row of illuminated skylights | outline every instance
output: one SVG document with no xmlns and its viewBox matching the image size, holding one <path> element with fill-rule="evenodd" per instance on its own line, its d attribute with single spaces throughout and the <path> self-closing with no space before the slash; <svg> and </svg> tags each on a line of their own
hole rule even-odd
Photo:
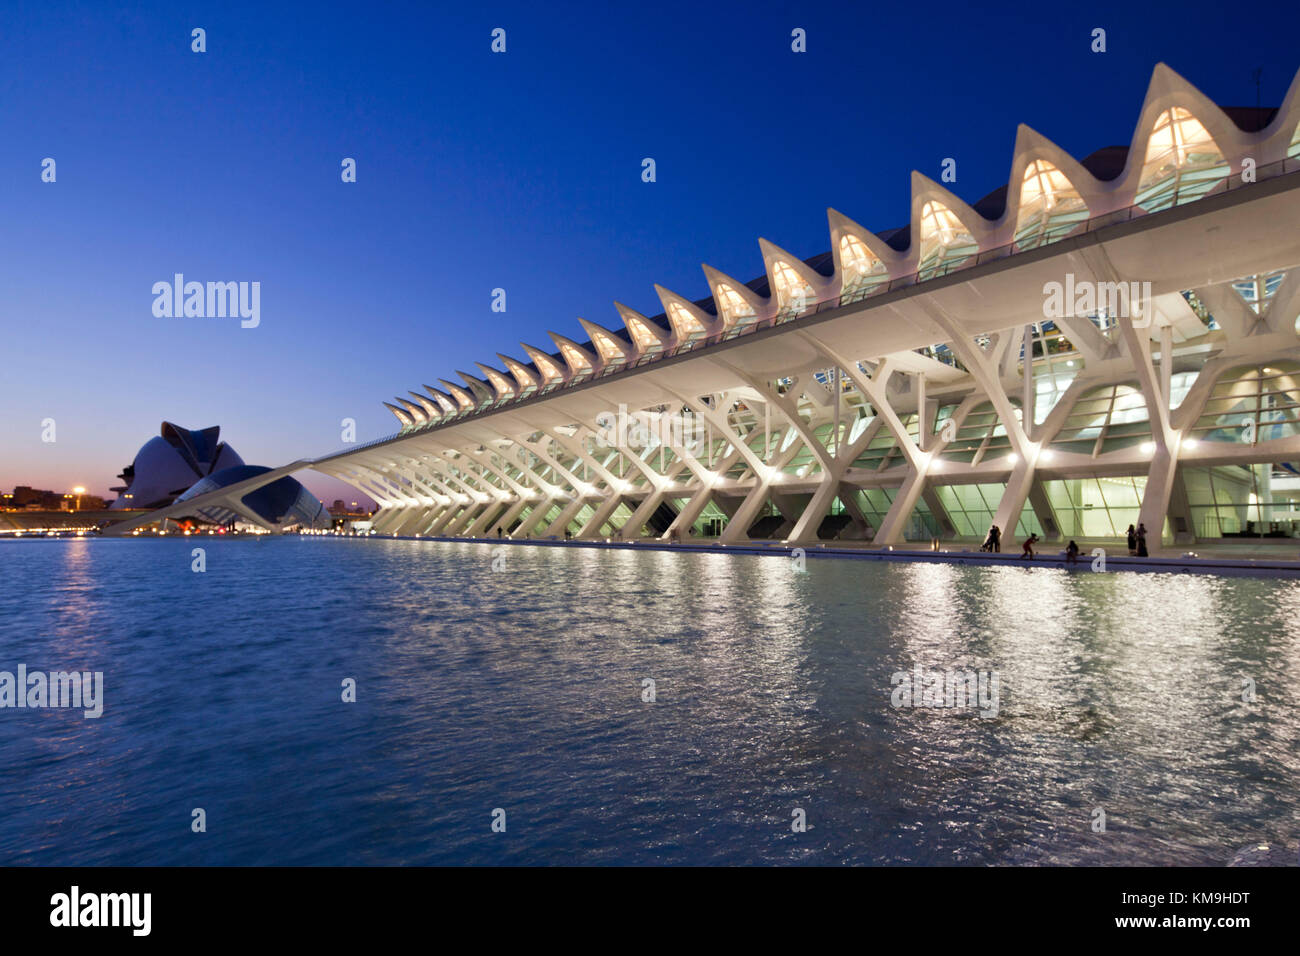
<svg viewBox="0 0 1300 956">
<path fill-rule="evenodd" d="M 933 198 L 921 206 L 917 269 L 900 276 L 892 272 L 882 257 L 889 248 L 900 254 L 911 246 L 909 226 L 874 236 L 834 210 L 828 210 L 834 250 L 808 260 L 798 259 L 768 241 L 759 239 L 768 274 L 744 284 L 706 265 L 704 271 L 714 295 L 694 303 L 656 284 L 665 312 L 653 318 L 615 302 L 627 332 L 610 330 L 584 319 L 578 320 L 591 339 L 584 343 L 550 332 L 559 351 L 552 354 L 523 343 L 528 363 L 497 353 L 511 375 L 477 362 L 482 377 L 458 370 L 463 385 L 440 378 L 441 390 L 430 385 L 386 405 L 401 422 L 402 434 L 449 422 L 719 342 L 895 288 L 934 278 L 982 260 L 981 244 L 961 217 L 945 202 Z M 1230 169 L 1208 129 L 1187 110 L 1174 106 L 1159 115 L 1150 135 L 1132 210 L 1147 214 L 1201 198 L 1222 183 Z M 1094 218 L 1078 189 L 1057 166 L 1041 158 L 1027 162 L 1022 181 L 1013 243 L 982 251 L 1002 256 L 1042 246 L 1087 229 Z M 1081 165 L 1099 181 L 1116 176 L 1116 147 L 1090 155 Z M 968 210 L 987 224 L 1005 213 L 1006 190 L 997 190 Z M 1289 159 L 1300 157 L 1300 125 L 1296 127 L 1288 154 Z M 836 275 L 843 277 L 837 294 L 834 289 Z M 1110 222 L 1114 209 L 1098 217 Z"/>
</svg>

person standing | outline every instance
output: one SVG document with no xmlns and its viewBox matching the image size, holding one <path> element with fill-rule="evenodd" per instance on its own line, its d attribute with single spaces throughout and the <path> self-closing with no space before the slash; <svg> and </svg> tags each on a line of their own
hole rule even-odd
<svg viewBox="0 0 1300 956">
<path fill-rule="evenodd" d="M 1036 533 L 1032 533 L 1023 543 L 1022 554 L 1022 558 L 1030 559 L 1034 558 L 1033 544 L 1037 542 L 1039 539 Z"/>
<path fill-rule="evenodd" d="M 1140 557 L 1145 557 L 1149 556 L 1147 545 L 1147 532 L 1144 524 L 1139 523 L 1136 533 L 1137 545 L 1136 554 Z"/>
<path fill-rule="evenodd" d="M 991 526 L 990 535 L 992 542 L 992 551 L 1000 553 L 1000 543 L 1001 529 L 995 524 Z"/>
<path fill-rule="evenodd" d="M 1131 523 L 1127 531 L 1127 545 L 1130 556 L 1136 555 L 1137 551 L 1137 534 L 1134 527 Z"/>
<path fill-rule="evenodd" d="M 1072 565 L 1078 563 L 1079 547 L 1075 541 L 1071 540 L 1068 544 L 1065 553 L 1067 562 Z"/>
</svg>

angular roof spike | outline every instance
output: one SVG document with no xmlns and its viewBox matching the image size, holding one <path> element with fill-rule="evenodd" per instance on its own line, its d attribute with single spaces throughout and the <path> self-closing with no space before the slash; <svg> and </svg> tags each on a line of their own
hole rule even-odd
<svg viewBox="0 0 1300 956">
<path fill-rule="evenodd" d="M 827 207 L 827 215 L 831 236 L 831 242 L 837 276 L 842 275 L 844 270 L 842 259 L 842 241 L 845 236 L 852 236 L 865 245 L 869 252 L 882 262 L 892 278 L 906 274 L 906 258 L 877 235 L 835 209 Z"/>
<path fill-rule="evenodd" d="M 465 372 L 457 370 L 457 374 L 465 381 L 475 398 L 479 401 L 493 401 L 496 397 L 488 384 L 482 380 Z"/>
<path fill-rule="evenodd" d="M 991 222 L 983 217 L 972 207 L 941 184 L 935 181 L 918 171 L 913 170 L 910 177 L 911 181 L 914 234 L 919 223 L 920 215 L 926 201 L 937 201 L 947 207 L 978 240 L 982 238 L 982 234 L 990 228 Z"/>
<path fill-rule="evenodd" d="M 751 322 L 755 319 L 764 317 L 773 310 L 775 303 L 764 298 L 756 293 L 746 285 L 706 264 L 701 265 L 713 295 L 715 305 L 726 326 L 730 328 L 740 323 L 742 319 Z"/>
<path fill-rule="evenodd" d="M 436 404 L 429 398 L 414 391 L 409 391 L 409 394 L 414 397 L 419 405 L 426 413 L 431 421 L 441 419 L 441 413 Z"/>
<path fill-rule="evenodd" d="M 616 334 L 595 323 L 579 318 L 579 323 L 588 334 L 600 355 L 601 360 L 606 364 L 616 360 L 624 361 L 629 358 L 631 351 L 629 344 Z"/>
<path fill-rule="evenodd" d="M 521 388 L 538 385 L 537 377 L 527 368 L 526 364 L 502 353 L 496 353 L 516 380 Z"/>
<path fill-rule="evenodd" d="M 439 379 L 439 382 L 446 388 L 448 392 L 459 404 L 463 408 L 472 408 L 478 404 L 471 395 L 463 388 L 445 379 Z"/>
<path fill-rule="evenodd" d="M 517 384 L 513 383 L 500 371 L 484 364 L 476 362 L 476 366 L 486 377 L 496 391 L 498 400 L 512 397 L 518 393 L 519 389 Z"/>
<path fill-rule="evenodd" d="M 581 372 L 595 370 L 600 363 L 597 357 L 571 339 L 555 332 L 548 332 L 549 336 L 555 341 L 558 349 L 570 368 L 571 373 L 575 375 Z"/>
<path fill-rule="evenodd" d="M 817 299 L 824 297 L 829 291 L 831 282 L 799 258 L 764 238 L 760 237 L 758 241 L 763 257 L 769 280 L 769 287 L 775 292 L 778 288 L 776 265 L 779 262 L 784 263 L 805 281 L 812 288 Z"/>
<path fill-rule="evenodd" d="M 565 377 L 563 369 L 559 363 L 549 354 L 525 343 L 521 343 L 522 347 L 530 357 L 543 376 L 544 380 L 543 385 L 563 381 Z"/>
<path fill-rule="evenodd" d="M 414 419 L 408 412 L 393 405 L 387 402 L 382 402 L 383 405 L 390 410 L 404 427 L 408 427 L 414 424 Z"/>
<path fill-rule="evenodd" d="M 651 320 L 641 313 L 616 301 L 614 305 L 624 323 L 629 335 L 640 353 L 644 354 L 648 350 L 666 347 L 670 341 L 672 336 L 657 323 Z"/>
<path fill-rule="evenodd" d="M 1115 182 L 1115 189 L 1123 195 L 1135 195 L 1146 160 L 1147 148 L 1151 133 L 1160 115 L 1173 107 L 1185 108 L 1203 125 L 1228 163 L 1233 165 L 1247 143 L 1258 142 L 1256 135 L 1243 133 L 1223 110 L 1191 83 L 1162 61 L 1154 67 L 1135 127 L 1123 172 Z"/>
<path fill-rule="evenodd" d="M 710 316 L 688 299 L 656 283 L 654 287 L 663 305 L 667 316 L 679 343 L 707 334 L 719 331 L 722 327 L 722 317 Z"/>
<path fill-rule="evenodd" d="M 420 406 L 399 397 L 395 399 L 411 414 L 416 424 L 428 421 L 428 417 Z"/>
<path fill-rule="evenodd" d="M 445 415 L 455 414 L 458 410 L 456 403 L 445 393 L 427 384 L 423 386 L 428 393 L 432 396 L 442 410 Z"/>
<path fill-rule="evenodd" d="M 1283 99 L 1277 115 L 1266 131 L 1270 136 L 1276 135 L 1282 140 L 1281 149 L 1284 156 L 1297 127 L 1300 123 L 1300 70 L 1297 70 Z"/>
</svg>

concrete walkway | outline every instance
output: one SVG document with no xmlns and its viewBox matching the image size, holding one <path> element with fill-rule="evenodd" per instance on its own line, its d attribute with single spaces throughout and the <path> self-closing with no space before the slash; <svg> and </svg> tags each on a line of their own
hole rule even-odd
<svg viewBox="0 0 1300 956">
<path fill-rule="evenodd" d="M 1090 574 L 1097 559 L 1092 552 L 1098 548 L 1104 550 L 1104 571 L 1122 571 L 1211 574 L 1230 576 L 1300 577 L 1300 550 L 1279 548 L 1276 558 L 1266 553 L 1249 555 L 1213 554 L 1194 549 L 1183 551 L 1167 549 L 1142 558 L 1129 556 L 1125 545 L 1082 544 L 1077 564 L 1069 566 L 1063 555 L 1064 544 L 1053 543 L 1040 550 L 1032 560 L 1022 558 L 1019 552 L 985 553 L 972 544 L 942 544 L 938 552 L 916 543 L 889 548 L 875 548 L 866 543 L 855 546 L 852 542 L 822 543 L 801 548 L 778 542 L 726 545 L 711 539 L 689 539 L 678 544 L 656 539 L 622 540 L 542 538 L 450 537 L 374 535 L 375 538 L 516 546 L 665 551 L 773 556 L 789 558 L 798 550 L 807 558 L 905 561 L 970 565 L 1060 568 Z"/>
</svg>

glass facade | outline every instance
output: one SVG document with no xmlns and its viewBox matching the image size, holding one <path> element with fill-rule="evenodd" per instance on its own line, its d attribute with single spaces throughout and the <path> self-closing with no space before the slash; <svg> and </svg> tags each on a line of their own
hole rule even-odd
<svg viewBox="0 0 1300 956">
<path fill-rule="evenodd" d="M 863 297 L 879 286 L 889 281 L 888 271 L 881 259 L 873 254 L 858 237 L 851 235 L 844 235 L 840 241 L 841 268 L 844 274 L 842 296 L 850 300 Z"/>
<path fill-rule="evenodd" d="M 983 541 L 993 521 L 1005 487 L 1002 483 L 942 485 L 934 487 L 934 492 L 952 524 L 958 537 Z M 1022 511 L 1014 530 L 1003 529 L 1002 551 L 1019 550 L 1019 541 L 1033 533 L 1043 536 L 1043 529 L 1028 503 Z M 932 535 L 939 535 L 938 526 L 923 500 L 916 509 L 928 519 L 928 526 L 934 528 Z"/>
<path fill-rule="evenodd" d="M 1201 468 L 1180 468 L 1179 474 L 1183 482 L 1194 535 L 1200 539 L 1227 537 L 1300 537 L 1300 475 L 1295 464 L 1278 462 L 1253 465 L 1237 465 Z"/>
<path fill-rule="evenodd" d="M 1010 452 L 1011 444 L 1004 425 L 999 418 L 991 402 L 985 402 L 976 406 L 965 418 L 953 439 L 943 450 L 942 459 L 975 463 Z M 1017 421 L 1020 422 L 1021 414 L 1018 403 L 1012 401 Z"/>
<path fill-rule="evenodd" d="M 652 332 L 646 321 L 638 318 L 631 318 L 625 323 L 640 355 L 655 354 L 663 350 L 663 344 L 659 337 Z"/>
<path fill-rule="evenodd" d="M 978 245 L 970 231 L 953 212 L 940 202 L 928 201 L 923 206 L 920 223 L 920 256 L 918 270 L 919 278 L 926 279 L 943 274 L 960 265 L 978 252 Z"/>
<path fill-rule="evenodd" d="M 1150 439 L 1149 417 L 1143 396 L 1136 387 L 1129 385 L 1108 385 L 1092 389 L 1084 393 L 1072 408 L 1061 429 L 1051 443 L 1051 447 L 1060 451 L 1092 455 L 1127 447 Z"/>
<path fill-rule="evenodd" d="M 1063 539 L 1091 538 L 1124 538 L 1129 525 L 1137 525 L 1142 496 L 1145 490 L 1146 480 L 1144 476 L 1088 477 L 1046 481 L 1042 483 L 1056 523 Z"/>
<path fill-rule="evenodd" d="M 1078 192 L 1061 171 L 1052 164 L 1040 159 L 1030 163 L 1026 169 L 1022 186 L 1015 236 L 1016 245 L 1022 250 L 1035 248 L 1055 241 L 1067 235 L 1088 218 L 1088 208 Z"/>
<path fill-rule="evenodd" d="M 757 319 L 754 309 L 736 290 L 726 283 L 718 283 L 715 293 L 715 301 L 728 329 L 735 328 L 754 323 Z"/>
<path fill-rule="evenodd" d="M 816 298 L 813 286 L 788 263 L 782 260 L 776 260 L 773 264 L 773 282 L 778 305 L 778 318 L 791 317 L 801 314 L 815 304 Z"/>
<path fill-rule="evenodd" d="M 1226 176 L 1228 169 L 1221 152 L 1206 128 L 1187 110 L 1176 107 L 1161 113 L 1149 139 L 1135 203 L 1150 212 L 1192 201 L 1204 195 Z"/>
<path fill-rule="evenodd" d="M 679 343 L 684 344 L 692 343 L 701 339 L 706 335 L 706 328 L 696 316 L 689 310 L 678 302 L 670 302 L 667 307 L 667 313 L 671 323 L 677 334 Z"/>
<path fill-rule="evenodd" d="M 1247 366 L 1230 369 L 1215 384 L 1200 416 L 1187 433 L 1195 440 L 1222 442 L 1242 442 L 1253 445 L 1270 440 L 1300 435 L 1300 365 L 1294 362 L 1279 362 L 1268 366 Z"/>
</svg>

